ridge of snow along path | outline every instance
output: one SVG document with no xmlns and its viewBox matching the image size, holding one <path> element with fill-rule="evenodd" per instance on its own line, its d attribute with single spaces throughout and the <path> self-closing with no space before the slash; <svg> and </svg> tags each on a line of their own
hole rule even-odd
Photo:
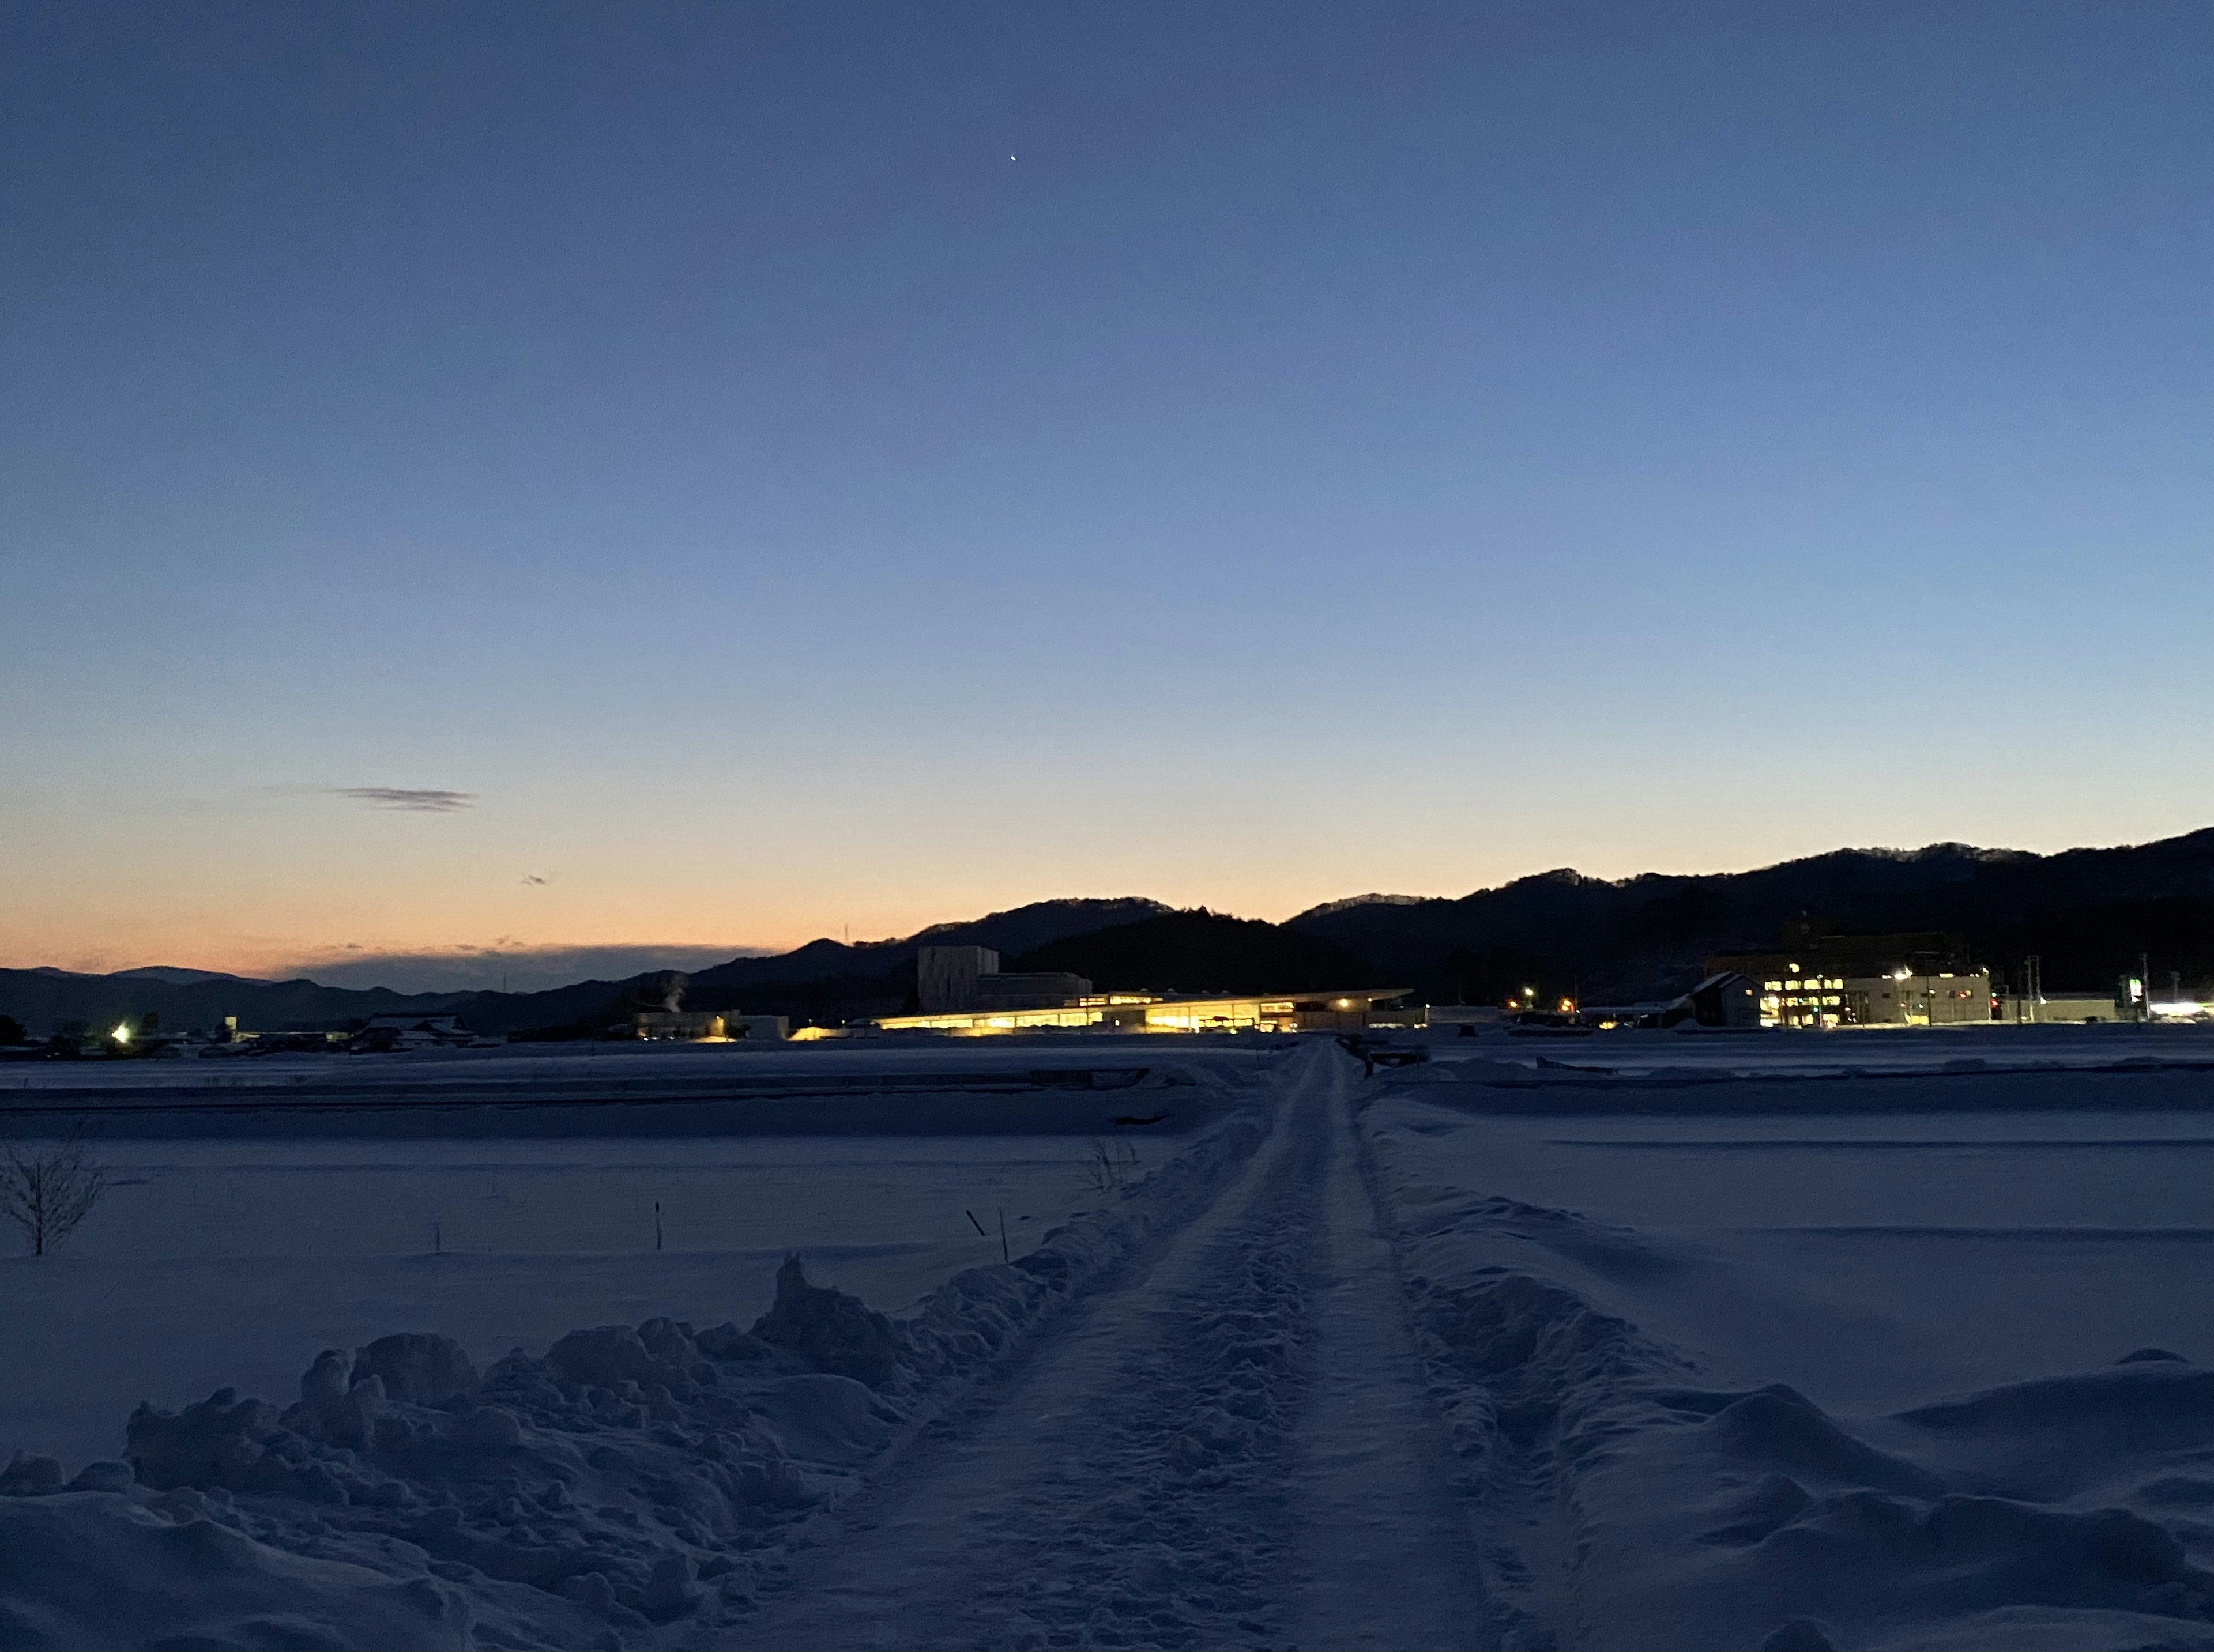
<svg viewBox="0 0 2214 1652">
<path fill-rule="evenodd" d="M 1425 1393 L 1392 1267 L 1359 1165 L 1347 1063 L 1333 1048 L 1305 1053 L 1294 1067 L 1269 1140 L 1207 1213 L 1175 1236 L 1142 1276 L 1092 1300 L 963 1415 L 951 1417 L 877 1486 L 847 1503 L 786 1588 L 725 1643 L 733 1647 L 1461 1647 L 1489 1643 L 1467 1512 L 1449 1478 L 1453 1449 Z"/>
</svg>

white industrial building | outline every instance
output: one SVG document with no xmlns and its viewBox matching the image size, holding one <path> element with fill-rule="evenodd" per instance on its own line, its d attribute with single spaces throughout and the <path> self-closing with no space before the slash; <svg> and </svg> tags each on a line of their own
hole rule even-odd
<svg viewBox="0 0 2214 1652">
<path fill-rule="evenodd" d="M 1822 1028 L 1851 1026 L 1927 1027 L 1990 1023 L 1993 1017 L 1989 969 L 1918 975 L 1903 970 L 1881 976 L 1848 976 L 1806 971 L 1795 963 L 1760 981 L 1759 1023 L 1764 1027 Z"/>
</svg>

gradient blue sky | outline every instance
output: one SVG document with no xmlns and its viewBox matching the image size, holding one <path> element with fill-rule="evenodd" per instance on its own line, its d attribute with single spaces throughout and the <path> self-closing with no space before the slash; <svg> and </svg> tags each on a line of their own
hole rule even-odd
<svg viewBox="0 0 2214 1652">
<path fill-rule="evenodd" d="M 2214 820 L 2207 637 L 2214 610 L 2214 5 L 2134 3 L 284 5 L 75 4 L 0 13 L 0 962 L 234 967 L 492 948 L 786 945 L 823 933 L 872 936 L 1054 894 L 1141 893 L 1269 917 L 1368 888 L 1456 893 L 1538 869 L 1717 870 L 1849 844 L 2117 843 Z M 422 812 L 339 795 L 363 786 L 451 789 L 468 806 Z"/>
</svg>

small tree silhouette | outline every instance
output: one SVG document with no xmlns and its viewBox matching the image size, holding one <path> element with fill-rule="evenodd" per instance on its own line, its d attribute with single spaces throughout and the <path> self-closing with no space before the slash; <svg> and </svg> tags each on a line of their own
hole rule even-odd
<svg viewBox="0 0 2214 1652">
<path fill-rule="evenodd" d="M 35 1256 L 42 1256 L 87 1216 L 110 1185 L 105 1168 L 90 1157 L 78 1129 L 59 1142 L 31 1146 L 14 1142 L 0 1143 L 0 1213 L 22 1230 Z"/>
</svg>

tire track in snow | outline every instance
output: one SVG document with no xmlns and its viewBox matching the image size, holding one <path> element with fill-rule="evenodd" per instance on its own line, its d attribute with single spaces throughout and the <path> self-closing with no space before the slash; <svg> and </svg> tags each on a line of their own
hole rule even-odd
<svg viewBox="0 0 2214 1652">
<path fill-rule="evenodd" d="M 1490 1626 L 1449 1443 L 1433 1406 L 1349 1113 L 1348 1067 L 1333 1046 L 1317 1046 L 1290 1068 L 1270 1137 L 1211 1208 L 1167 1242 L 1144 1277 L 1100 1296 L 850 1505 L 813 1554 L 796 1556 L 789 1585 L 733 1631 L 731 1645 L 762 1647 L 1465 1646 L 1487 1643 Z"/>
<path fill-rule="evenodd" d="M 738 1644 L 795 1646 L 1264 1646 L 1290 1639 L 1298 1521 L 1296 1420 L 1308 1362 L 1310 1286 L 1318 1262 L 1317 1183 L 1328 1168 L 1333 1051 L 1298 1064 L 1270 1139 L 1213 1208 L 1176 1238 L 1144 1279 L 1099 1299 L 986 1403 L 853 1505 L 841 1540 L 797 1565 L 792 1589 L 738 1631 Z"/>
<path fill-rule="evenodd" d="M 1438 1406 L 1354 1113 L 1349 1064 L 1338 1064 L 1329 1105 L 1330 1166 L 1316 1196 L 1324 1228 L 1320 1274 L 1313 1292 L 1314 1368 L 1300 1423 L 1302 1527 L 1298 1578 L 1298 1644 L 1336 1649 L 1467 1648 L 1496 1645 L 1497 1619 L 1485 1585 L 1469 1484 Z"/>
</svg>

